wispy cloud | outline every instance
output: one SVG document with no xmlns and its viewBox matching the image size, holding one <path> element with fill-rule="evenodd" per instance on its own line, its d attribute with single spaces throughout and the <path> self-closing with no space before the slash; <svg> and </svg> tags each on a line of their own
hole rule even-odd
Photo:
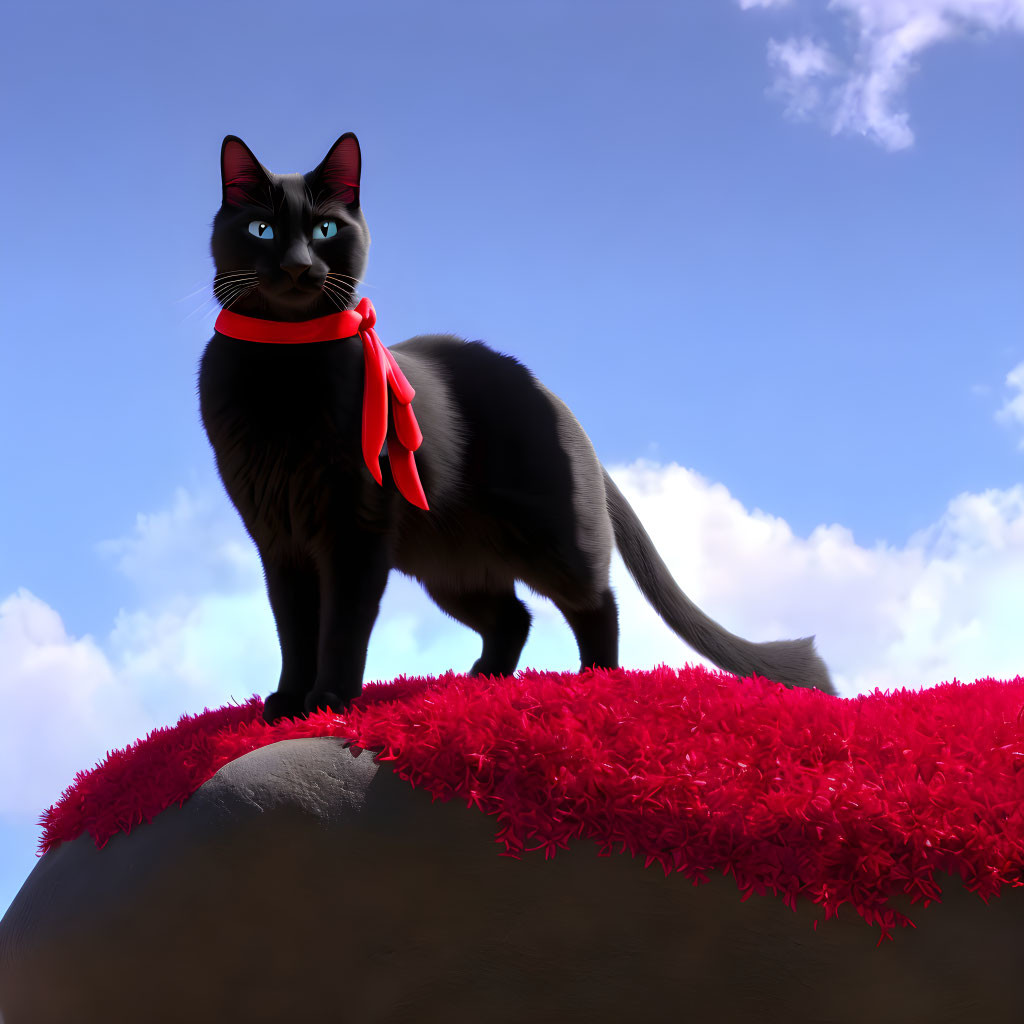
<svg viewBox="0 0 1024 1024">
<path fill-rule="evenodd" d="M 996 414 L 997 421 L 1005 424 L 1019 427 L 1024 426 L 1024 361 L 1013 368 L 1007 376 L 1005 383 L 1011 394 Z M 1020 444 L 1021 449 L 1024 450 L 1024 438 L 1022 438 Z"/>
<path fill-rule="evenodd" d="M 129 535 L 99 544 L 100 553 L 114 562 L 120 573 L 135 584 L 142 597 L 161 599 L 172 595 L 204 591 L 231 592 L 261 586 L 262 573 L 251 542 L 245 533 L 237 516 L 226 509 L 224 496 L 207 492 L 195 493 L 179 487 L 169 507 L 153 513 L 140 513 Z"/>
<path fill-rule="evenodd" d="M 788 39 L 782 42 L 770 40 L 768 50 L 769 64 L 777 71 L 773 91 L 785 101 L 787 113 L 798 118 L 805 118 L 821 106 L 823 99 L 823 84 L 840 72 L 839 65 L 827 46 L 808 37 Z"/>
<path fill-rule="evenodd" d="M 726 488 L 678 465 L 639 462 L 611 470 L 684 590 L 710 615 L 735 632 L 757 641 L 817 634 L 818 646 L 844 696 L 879 687 L 925 686 L 955 677 L 968 681 L 981 676 L 1014 677 L 1024 664 L 1020 625 L 1024 610 L 1024 486 L 955 497 L 939 520 L 900 546 L 863 547 L 843 525 L 818 526 L 808 537 L 797 536 L 782 518 L 744 507 Z M 137 606 L 121 611 L 105 638 L 74 637 L 42 598 L 21 590 L 0 603 L 0 699 L 6 711 L 0 719 L 0 817 L 35 815 L 111 746 L 119 746 L 183 713 L 272 690 L 279 667 L 276 637 L 255 552 L 225 498 L 182 492 L 160 513 L 140 517 L 132 534 L 103 548 L 138 588 Z M 367 680 L 467 669 L 480 651 L 476 635 L 442 615 L 413 582 L 395 574 L 389 585 L 369 651 Z M 612 573 L 620 608 L 622 664 L 641 667 L 701 660 L 651 611 L 617 558 Z M 536 619 L 521 665 L 566 670 L 578 664 L 571 631 L 550 603 L 525 594 Z M 36 728 L 41 708 L 45 710 L 46 728 Z M 1024 387 L 1024 367 L 1015 379 Z"/>
<path fill-rule="evenodd" d="M 860 134 L 894 152 L 911 146 L 915 139 L 903 101 L 906 85 L 925 51 L 942 41 L 971 34 L 1024 30 L 1024 0 L 830 0 L 823 8 L 821 23 L 831 31 L 841 26 L 846 38 L 845 52 L 839 57 L 807 36 L 769 41 L 767 57 L 776 75 L 771 91 L 784 100 L 788 114 L 801 118 L 819 118 L 834 133 Z M 741 8 L 786 6 L 782 4 L 740 0 Z"/>
</svg>

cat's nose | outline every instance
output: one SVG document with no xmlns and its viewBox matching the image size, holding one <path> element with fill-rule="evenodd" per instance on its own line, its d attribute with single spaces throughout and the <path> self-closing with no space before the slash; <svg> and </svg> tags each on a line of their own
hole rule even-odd
<svg viewBox="0 0 1024 1024">
<path fill-rule="evenodd" d="M 311 267 L 311 261 L 308 253 L 293 249 L 286 254 L 281 264 L 281 269 L 285 271 L 292 278 L 293 282 L 297 282 Z"/>
</svg>

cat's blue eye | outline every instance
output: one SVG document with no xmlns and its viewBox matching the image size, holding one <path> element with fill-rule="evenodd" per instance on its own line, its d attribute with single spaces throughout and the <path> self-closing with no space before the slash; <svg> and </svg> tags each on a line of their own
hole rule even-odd
<svg viewBox="0 0 1024 1024">
<path fill-rule="evenodd" d="M 248 228 L 249 233 L 263 239 L 274 239 L 273 227 L 268 223 L 260 220 L 255 220 L 249 223 Z"/>
<path fill-rule="evenodd" d="M 332 237 L 337 234 L 338 226 L 336 221 L 332 219 L 326 219 L 315 225 L 312 236 L 314 240 L 320 240 Z"/>
</svg>

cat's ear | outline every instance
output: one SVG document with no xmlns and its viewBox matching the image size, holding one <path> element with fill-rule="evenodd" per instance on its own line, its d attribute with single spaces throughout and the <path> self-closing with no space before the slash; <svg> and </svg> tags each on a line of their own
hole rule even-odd
<svg viewBox="0 0 1024 1024">
<path fill-rule="evenodd" d="M 266 206 L 269 189 L 269 180 L 268 173 L 241 139 L 230 135 L 223 140 L 221 152 L 221 164 L 223 199 L 224 205 L 240 205 L 254 203 Z"/>
<path fill-rule="evenodd" d="M 314 172 L 322 185 L 333 197 L 348 205 L 357 205 L 359 201 L 359 193 L 361 169 L 361 156 L 359 144 L 355 135 L 350 132 L 340 137 L 331 148 L 325 158 Z"/>
</svg>

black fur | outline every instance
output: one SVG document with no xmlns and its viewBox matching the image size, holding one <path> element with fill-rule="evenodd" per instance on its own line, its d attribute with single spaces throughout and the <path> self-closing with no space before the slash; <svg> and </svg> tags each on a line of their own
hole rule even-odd
<svg viewBox="0 0 1024 1024">
<path fill-rule="evenodd" d="M 398 494 L 382 457 L 383 488 L 372 480 L 361 455 L 362 347 L 356 338 L 295 346 L 249 343 L 215 335 L 204 352 L 199 375 L 201 413 L 223 483 L 260 552 L 282 651 L 281 678 L 264 711 L 268 721 L 321 707 L 340 709 L 360 692 L 367 647 L 389 572 L 393 568 L 419 579 L 440 608 L 482 635 L 483 649 L 473 674 L 513 673 L 528 633 L 531 617 L 514 592 L 517 579 L 552 599 L 574 630 L 583 666 L 617 666 L 618 618 L 608 579 L 611 548 L 617 540 L 632 574 L 674 630 L 726 669 L 758 672 L 792 684 L 829 687 L 827 672 L 807 640 L 760 646 L 731 636 L 692 606 L 671 580 L 622 496 L 604 473 L 584 432 L 567 408 L 514 359 L 450 336 L 420 336 L 391 348 L 417 393 L 413 405 L 425 439 L 415 457 L 431 511 L 416 509 Z M 369 235 L 359 202 L 360 155 L 354 135 L 341 137 L 318 168 L 306 175 L 274 175 L 263 168 L 239 139 L 229 136 L 222 147 L 223 197 L 213 228 L 216 295 L 234 311 L 267 319 L 297 322 L 356 305 L 355 288 L 365 269 Z M 337 234 L 314 239 L 315 225 L 335 221 Z M 272 226 L 273 239 L 249 233 L 253 221 Z"/>
</svg>

